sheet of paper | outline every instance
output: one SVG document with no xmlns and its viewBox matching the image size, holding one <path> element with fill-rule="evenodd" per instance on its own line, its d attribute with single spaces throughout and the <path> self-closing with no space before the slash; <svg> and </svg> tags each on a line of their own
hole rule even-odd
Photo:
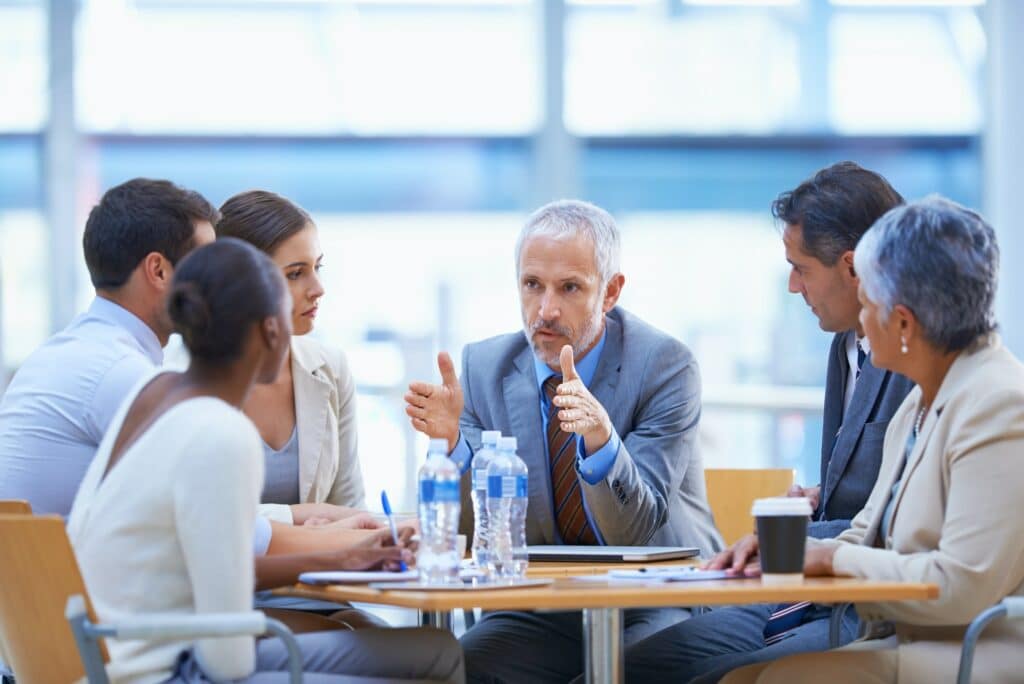
<svg viewBox="0 0 1024 684">
<path fill-rule="evenodd" d="M 673 568 L 669 569 L 647 568 L 642 568 L 635 570 L 613 570 L 608 573 L 608 579 L 651 581 L 694 581 L 742 578 L 742 575 L 731 575 L 722 570 L 703 570 L 696 568 Z"/>
<path fill-rule="evenodd" d="M 414 569 L 402 572 L 370 571 L 330 571 L 308 572 L 300 574 L 299 581 L 308 584 L 340 584 L 355 583 L 415 581 L 419 575 L 418 571 Z"/>
</svg>

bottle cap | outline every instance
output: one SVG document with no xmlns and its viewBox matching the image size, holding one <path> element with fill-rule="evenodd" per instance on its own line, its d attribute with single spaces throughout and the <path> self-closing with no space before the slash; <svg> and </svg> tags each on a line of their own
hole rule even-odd
<svg viewBox="0 0 1024 684">
<path fill-rule="evenodd" d="M 428 454 L 439 453 L 446 456 L 448 453 L 448 440 L 441 438 L 436 438 L 434 439 L 430 439 L 428 449 Z"/>
<path fill-rule="evenodd" d="M 501 435 L 501 432 L 496 430 L 483 431 L 481 437 L 483 445 L 496 446 Z"/>
<path fill-rule="evenodd" d="M 517 446 L 517 439 L 514 437 L 503 437 L 505 436 L 499 438 L 498 443 L 498 448 L 501 450 L 516 450 Z"/>
</svg>

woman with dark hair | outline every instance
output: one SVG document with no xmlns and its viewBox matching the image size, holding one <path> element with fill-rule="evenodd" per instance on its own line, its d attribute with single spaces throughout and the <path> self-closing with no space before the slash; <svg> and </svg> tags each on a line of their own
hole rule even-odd
<svg viewBox="0 0 1024 684">
<path fill-rule="evenodd" d="M 192 358 L 184 373 L 158 371 L 138 383 L 117 412 L 81 485 L 70 514 L 68 532 L 99 619 L 115 622 L 123 616 L 141 613 L 210 613 L 250 610 L 254 581 L 267 582 L 262 569 L 254 573 L 252 549 L 253 528 L 263 481 L 263 463 L 258 432 L 240 410 L 256 385 L 274 382 L 287 355 L 291 333 L 291 300 L 277 268 L 264 254 L 239 240 L 222 240 L 193 252 L 177 267 L 167 309 Z M 337 675 L 459 682 L 463 679 L 460 648 L 451 636 L 436 630 L 366 630 L 317 632 L 299 635 L 309 682 L 351 681 Z M 110 640 L 108 673 L 117 682 L 202 682 L 252 677 L 251 682 L 287 682 L 285 649 L 279 640 L 230 637 L 206 640 L 149 642 Z M 312 568 L 328 565 L 350 569 L 393 568 L 410 552 L 388 543 L 391 536 L 383 532 L 357 550 L 308 558 Z"/>
<path fill-rule="evenodd" d="M 253 389 L 242 409 L 257 427 L 263 443 L 267 475 L 262 497 L 264 515 L 276 521 L 300 524 L 311 518 L 337 520 L 364 506 L 364 487 L 357 457 L 355 384 L 343 353 L 326 348 L 306 335 L 313 329 L 323 289 L 319 274 L 323 258 L 316 226 L 306 212 L 287 199 L 267 191 L 247 191 L 229 198 L 221 209 L 222 216 L 215 228 L 218 238 L 232 237 L 244 240 L 269 255 L 285 277 L 291 299 L 289 311 L 294 335 L 281 373 L 275 382 Z"/>
</svg>

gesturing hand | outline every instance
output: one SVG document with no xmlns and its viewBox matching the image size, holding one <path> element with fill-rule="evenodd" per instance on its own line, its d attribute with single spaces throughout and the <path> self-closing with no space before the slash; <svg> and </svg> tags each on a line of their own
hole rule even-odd
<svg viewBox="0 0 1024 684">
<path fill-rule="evenodd" d="M 552 402 L 560 409 L 556 417 L 561 421 L 562 432 L 573 432 L 583 437 L 588 452 L 593 453 L 603 447 L 610 438 L 612 431 L 611 422 L 604 408 L 590 392 L 580 378 L 575 368 L 572 347 L 566 344 L 560 352 L 560 362 L 562 373 L 562 381 Z"/>
<path fill-rule="evenodd" d="M 448 451 L 454 449 L 459 437 L 459 421 L 464 403 L 462 390 L 450 356 L 445 352 L 441 352 L 437 359 L 442 381 L 440 386 L 418 381 L 411 383 L 405 397 L 407 404 L 405 410 L 414 429 L 433 438 L 443 438 L 448 440 Z"/>
</svg>

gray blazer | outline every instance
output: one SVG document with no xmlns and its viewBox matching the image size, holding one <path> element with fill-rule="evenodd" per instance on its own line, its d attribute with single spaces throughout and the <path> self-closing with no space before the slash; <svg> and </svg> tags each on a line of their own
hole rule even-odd
<svg viewBox="0 0 1024 684">
<path fill-rule="evenodd" d="M 834 537 L 849 527 L 851 519 L 863 508 L 875 484 L 881 463 L 883 442 L 890 419 L 915 384 L 904 376 L 873 366 L 869 357 L 865 360 L 851 400 L 849 414 L 844 422 L 844 399 L 850 368 L 846 352 L 847 339 L 855 332 L 849 331 L 834 335 L 828 360 L 823 422 L 820 501 L 808 534 L 817 538 Z"/>
<path fill-rule="evenodd" d="M 607 545 L 686 545 L 700 548 L 703 555 L 712 554 L 723 546 L 707 502 L 702 462 L 697 449 L 697 430 L 701 409 L 699 371 L 690 351 L 681 343 L 618 307 L 605 316 L 607 335 L 604 348 L 589 389 L 605 408 L 623 444 L 607 477 L 594 486 L 578 479 L 589 512 Z M 460 421 L 463 435 L 474 450 L 479 448 L 482 429 L 494 429 L 518 438 L 518 452 L 529 468 L 529 497 L 526 540 L 532 544 L 557 544 L 550 476 L 532 349 L 521 331 L 470 344 L 463 351 L 462 383 L 466 404 Z M 468 472 L 462 481 L 464 531 L 472 527 Z"/>
</svg>

